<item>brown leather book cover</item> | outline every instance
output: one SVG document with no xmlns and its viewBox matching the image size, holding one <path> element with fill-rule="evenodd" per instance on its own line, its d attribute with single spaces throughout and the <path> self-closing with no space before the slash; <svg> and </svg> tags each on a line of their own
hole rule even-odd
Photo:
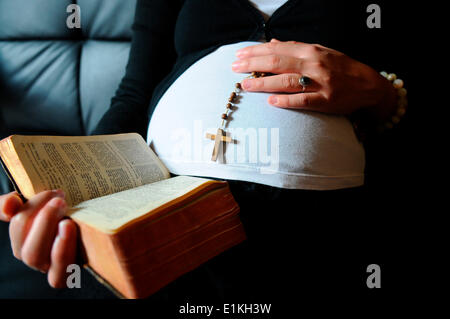
<svg viewBox="0 0 450 319">
<path fill-rule="evenodd" d="M 96 274 L 97 278 L 119 296 L 126 298 L 145 298 L 157 291 L 180 276 L 192 270 L 220 253 L 245 240 L 245 232 L 238 215 L 240 209 L 231 194 L 227 185 L 218 188 L 214 187 L 205 193 L 187 198 L 176 206 L 167 208 L 155 217 L 145 219 L 133 224 L 114 234 L 108 234 L 83 223 L 79 223 L 84 257 L 88 265 Z"/>
<path fill-rule="evenodd" d="M 12 136 L 0 141 L 0 156 L 4 167 L 15 187 L 25 199 L 43 190 L 59 188 L 66 192 L 69 207 L 67 215 L 78 224 L 80 231 L 80 246 L 87 268 L 104 284 L 120 297 L 129 298 L 145 298 L 185 273 L 190 271 L 227 249 L 245 240 L 245 233 L 238 215 L 239 208 L 230 191 L 227 183 L 208 179 L 184 176 L 171 177 L 167 169 L 138 134 L 130 133 L 113 135 L 80 137 L 44 136 Z M 100 194 L 102 188 L 110 190 Z M 124 188 L 125 183 L 131 185 Z"/>
</svg>

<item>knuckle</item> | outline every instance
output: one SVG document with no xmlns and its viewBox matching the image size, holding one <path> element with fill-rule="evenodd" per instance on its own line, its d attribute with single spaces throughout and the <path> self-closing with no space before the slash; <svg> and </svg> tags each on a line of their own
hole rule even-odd
<svg viewBox="0 0 450 319">
<path fill-rule="evenodd" d="M 325 69 L 326 67 L 325 62 L 321 59 L 319 59 L 313 62 L 313 67 L 317 69 Z"/>
<path fill-rule="evenodd" d="M 280 56 L 276 55 L 271 55 L 269 59 L 269 66 L 275 69 L 279 68 L 281 61 L 281 60 Z"/>
<path fill-rule="evenodd" d="M 260 89 L 264 87 L 264 79 L 253 79 L 252 87 L 257 90 Z"/>
<path fill-rule="evenodd" d="M 293 99 L 287 96 L 283 97 L 282 101 L 284 106 L 288 108 L 292 108 L 294 106 L 294 102 Z"/>
<path fill-rule="evenodd" d="M 294 65 L 294 69 L 297 70 L 302 70 L 304 67 L 304 61 L 302 59 L 298 58 L 296 59 L 295 60 Z"/>
<path fill-rule="evenodd" d="M 309 97 L 307 95 L 303 94 L 301 96 L 301 102 L 302 106 L 307 108 L 311 106 L 311 101 Z"/>
<path fill-rule="evenodd" d="M 267 42 L 267 47 L 269 51 L 269 52 L 274 53 L 278 44 L 275 42 L 269 42 L 268 44 Z"/>
<path fill-rule="evenodd" d="M 307 51 L 309 55 L 314 56 L 318 54 L 320 50 L 320 49 L 316 44 L 312 44 L 307 47 Z"/>
</svg>

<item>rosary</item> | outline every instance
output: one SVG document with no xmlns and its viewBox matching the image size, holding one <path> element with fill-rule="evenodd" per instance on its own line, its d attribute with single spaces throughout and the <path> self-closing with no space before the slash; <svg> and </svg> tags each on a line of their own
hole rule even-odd
<svg viewBox="0 0 450 319">
<path fill-rule="evenodd" d="M 225 128 L 225 121 L 229 120 L 229 114 L 233 109 L 234 107 L 232 103 L 235 103 L 239 93 L 242 91 L 241 83 L 235 83 L 235 90 L 231 93 L 226 106 L 226 111 L 221 116 L 222 122 L 215 135 L 208 133 L 206 134 L 206 138 L 210 139 L 215 141 L 214 147 L 211 159 L 212 161 L 216 161 L 220 150 L 221 142 L 230 143 L 234 141 L 230 137 L 226 135 Z M 311 79 L 306 76 L 301 76 L 298 81 L 299 87 L 301 87 L 301 92 L 305 92 L 306 87 L 311 84 Z M 266 76 L 267 74 L 263 72 L 258 72 L 254 71 L 248 76 L 244 78 L 258 78 Z"/>
<path fill-rule="evenodd" d="M 229 114 L 234 108 L 232 103 L 236 102 L 238 95 L 242 90 L 241 83 L 239 82 L 235 84 L 235 90 L 231 93 L 227 103 L 225 112 L 221 116 L 222 122 L 215 135 L 213 134 L 207 133 L 206 136 L 208 139 L 216 141 L 215 142 L 211 159 L 212 161 L 216 161 L 220 150 L 221 142 L 230 143 L 233 141 L 230 137 L 226 135 L 225 128 L 225 123 L 229 118 Z M 249 78 L 257 78 L 266 76 L 266 73 L 258 72 L 253 72 L 244 79 Z"/>
</svg>

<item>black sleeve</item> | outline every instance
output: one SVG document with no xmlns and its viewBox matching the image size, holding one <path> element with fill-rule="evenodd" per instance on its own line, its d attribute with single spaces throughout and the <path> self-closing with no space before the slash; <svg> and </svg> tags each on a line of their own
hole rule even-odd
<svg viewBox="0 0 450 319">
<path fill-rule="evenodd" d="M 147 110 L 153 91 L 156 86 L 170 70 L 175 62 L 176 56 L 174 45 L 174 32 L 176 21 L 181 5 L 181 1 L 169 0 L 137 0 L 135 19 L 132 27 L 133 33 L 130 53 L 125 76 L 122 80 L 111 102 L 111 106 L 100 121 L 92 135 L 136 132 L 146 138 L 148 119 Z"/>
</svg>

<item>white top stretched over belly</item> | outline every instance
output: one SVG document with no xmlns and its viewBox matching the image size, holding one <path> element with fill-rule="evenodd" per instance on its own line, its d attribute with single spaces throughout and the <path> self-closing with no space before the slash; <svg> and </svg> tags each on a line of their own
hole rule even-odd
<svg viewBox="0 0 450 319">
<path fill-rule="evenodd" d="M 222 121 L 221 114 L 225 111 L 229 96 L 236 82 L 240 82 L 246 75 L 233 72 L 230 65 L 236 60 L 235 54 L 236 50 L 259 42 L 243 42 L 223 46 L 195 63 L 174 82 L 161 98 L 154 112 L 149 126 L 148 141 L 157 154 L 172 173 L 182 175 L 190 175 L 249 181 L 284 188 L 329 190 L 363 185 L 365 160 L 363 147 L 356 137 L 351 123 L 344 116 L 335 116 L 314 112 L 278 108 L 268 104 L 267 99 L 271 94 L 267 93 L 243 92 L 230 116 L 226 130 L 235 143 L 226 143 L 217 162 L 212 162 L 211 158 L 214 142 L 205 138 L 206 132 L 215 134 Z"/>
</svg>

